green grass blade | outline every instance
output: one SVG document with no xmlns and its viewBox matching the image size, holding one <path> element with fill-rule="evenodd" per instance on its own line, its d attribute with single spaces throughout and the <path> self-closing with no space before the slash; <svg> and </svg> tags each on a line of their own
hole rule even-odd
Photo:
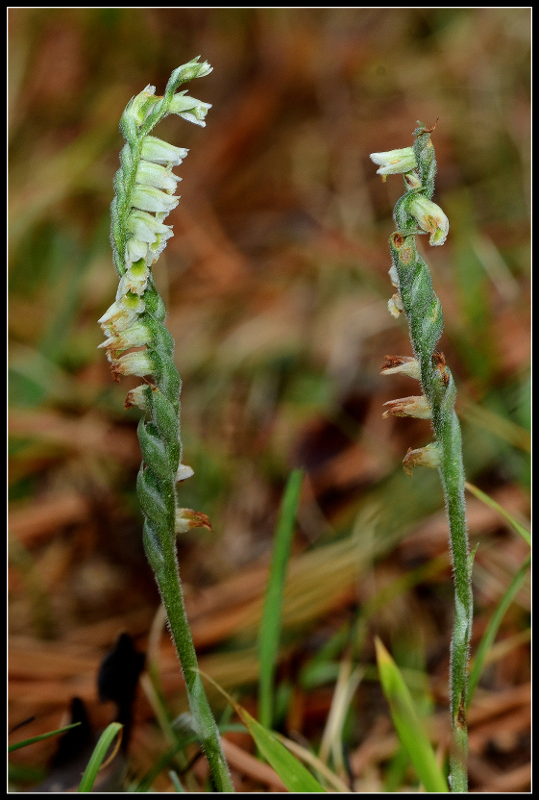
<svg viewBox="0 0 539 800">
<path fill-rule="evenodd" d="M 236 711 L 250 732 L 259 751 L 273 768 L 290 792 L 322 792 L 326 791 L 314 777 L 278 739 L 273 732 L 267 730 L 243 708 L 235 704 Z"/>
<path fill-rule="evenodd" d="M 227 699 L 251 734 L 259 752 L 273 768 L 288 789 L 295 792 L 322 792 L 326 791 L 314 777 L 279 740 L 273 732 L 267 730 L 241 706 L 235 701 L 233 697 L 229 694 L 206 673 L 199 670 L 200 674 L 207 680 Z"/>
<path fill-rule="evenodd" d="M 480 500 L 485 504 L 499 513 L 500 513 L 519 535 L 531 546 L 531 535 L 529 530 L 520 523 L 508 512 L 504 509 L 495 501 L 472 484 L 466 482 L 465 487 Z"/>
<path fill-rule="evenodd" d="M 508 588 L 502 597 L 490 621 L 478 647 L 471 667 L 469 679 L 468 702 L 468 708 L 481 676 L 486 658 L 488 652 L 492 646 L 504 615 L 513 600 L 521 585 L 526 575 L 532 556 L 528 556 L 520 568 L 514 576 Z"/>
<path fill-rule="evenodd" d="M 91 792 L 98 772 L 102 765 L 112 742 L 119 732 L 123 729 L 123 725 L 113 721 L 105 730 L 102 734 L 89 761 L 77 791 L 80 792 Z"/>
<path fill-rule="evenodd" d="M 273 723 L 274 695 L 274 677 L 278 653 L 282 619 L 283 596 L 287 567 L 290 556 L 291 546 L 303 475 L 302 470 L 294 470 L 290 475 L 286 486 L 277 525 L 272 560 L 259 632 L 257 648 L 260 668 L 259 677 L 259 707 L 258 714 L 261 724 L 267 728 L 271 728 Z"/>
<path fill-rule="evenodd" d="M 62 734 L 71 729 L 80 725 L 79 721 L 74 723 L 53 731 L 42 734 L 11 745 L 8 748 L 8 754 L 23 747 L 48 738 L 54 736 Z"/>
<path fill-rule="evenodd" d="M 397 666 L 380 640 L 376 638 L 375 642 L 380 679 L 384 693 L 389 704 L 393 721 L 402 745 L 406 750 L 414 766 L 418 776 L 426 791 L 431 792 L 448 792 L 447 783 L 437 762 L 431 745 L 423 729 L 414 707 L 410 693 Z"/>
</svg>

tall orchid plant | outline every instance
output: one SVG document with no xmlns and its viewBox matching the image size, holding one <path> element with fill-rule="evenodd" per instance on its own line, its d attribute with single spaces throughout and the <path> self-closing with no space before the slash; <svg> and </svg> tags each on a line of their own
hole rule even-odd
<svg viewBox="0 0 539 800">
<path fill-rule="evenodd" d="M 182 462 L 179 413 L 181 380 L 173 359 L 174 341 L 164 324 L 166 313 L 164 303 L 155 286 L 153 272 L 156 262 L 174 232 L 164 221 L 180 200 L 174 195 L 179 179 L 172 171 L 189 152 L 150 135 L 153 128 L 167 115 L 174 114 L 203 127 L 210 105 L 177 90 L 180 85 L 211 72 L 211 65 L 196 58 L 173 71 L 162 98 L 155 95 L 155 87 L 149 85 L 129 102 L 121 118 L 120 129 L 126 141 L 120 156 L 121 164 L 114 181 L 115 194 L 111 207 L 111 237 L 114 263 L 119 279 L 116 300 L 98 321 L 107 339 L 99 346 L 105 348 L 115 380 L 127 375 L 139 376 L 144 382 L 128 393 L 125 407 L 138 406 L 144 413 L 137 428 L 143 459 L 137 481 L 137 491 L 144 517 L 143 538 L 146 555 L 153 570 L 166 611 L 170 630 L 182 667 L 195 730 L 208 759 L 214 786 L 219 792 L 233 790 L 217 727 L 211 712 L 198 669 L 196 655 L 184 606 L 176 550 L 176 533 L 205 523 L 204 515 L 179 507 L 176 485 L 193 474 L 193 470 Z"/>
</svg>

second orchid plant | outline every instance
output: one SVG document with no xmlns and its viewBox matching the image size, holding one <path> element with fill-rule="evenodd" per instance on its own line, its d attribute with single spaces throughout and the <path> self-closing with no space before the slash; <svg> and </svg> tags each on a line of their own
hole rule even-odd
<svg viewBox="0 0 539 800">
<path fill-rule="evenodd" d="M 389 303 L 389 310 L 395 318 L 404 313 L 408 321 L 413 356 L 388 356 L 382 374 L 402 373 L 420 382 L 422 394 L 387 402 L 384 416 L 394 415 L 426 418 L 431 420 L 435 441 L 424 447 L 409 451 L 403 461 L 408 474 L 414 466 L 421 465 L 438 468 L 441 479 L 449 523 L 455 594 L 455 613 L 450 662 L 450 697 L 453 740 L 450 758 L 450 786 L 452 791 L 467 792 L 467 760 L 468 742 L 466 712 L 468 701 L 468 665 L 473 613 L 473 603 L 471 579 L 473 556 L 469 551 L 465 501 L 465 480 L 463 464 L 460 425 L 454 409 L 456 390 L 454 379 L 443 354 L 436 347 L 443 330 L 443 318 L 440 300 L 434 291 L 430 271 L 416 247 L 416 234 L 428 234 L 430 246 L 444 245 L 450 227 L 447 216 L 432 200 L 436 170 L 436 162 L 431 136 L 433 130 L 418 122 L 413 146 L 371 155 L 384 181 L 389 174 L 403 174 L 405 194 L 395 203 L 394 216 L 397 228 L 389 240 L 392 264 L 388 274 L 396 291 Z"/>
</svg>

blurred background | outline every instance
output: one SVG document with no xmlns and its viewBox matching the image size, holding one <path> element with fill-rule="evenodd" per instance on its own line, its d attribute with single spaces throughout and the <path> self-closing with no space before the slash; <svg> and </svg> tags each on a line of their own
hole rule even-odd
<svg viewBox="0 0 539 800">
<path fill-rule="evenodd" d="M 179 169 L 181 202 L 167 220 L 175 232 L 156 269 L 183 382 L 181 418 L 184 458 L 196 474 L 181 486 L 180 503 L 210 516 L 214 530 L 192 530 L 177 545 L 188 610 L 201 666 L 256 715 L 256 634 L 280 501 L 289 471 L 300 466 L 305 474 L 285 601 L 275 727 L 317 751 L 345 659 L 365 669 L 343 724 L 346 779 L 356 792 L 413 788 L 415 776 L 403 760 L 376 674 L 373 635 L 383 638 L 433 724 L 433 738 L 443 752 L 448 737 L 447 682 L 453 599 L 445 517 L 437 473 L 422 469 L 407 477 L 400 463 L 407 450 L 430 442 L 429 424 L 421 420 L 382 419 L 384 401 L 418 392 L 410 379 L 379 376 L 384 357 L 411 354 L 405 320 L 394 320 L 387 312 L 393 205 L 403 192 L 400 175 L 382 182 L 368 154 L 412 145 L 417 119 L 431 127 L 439 168 L 434 199 L 451 219 L 446 246 L 430 249 L 425 236 L 418 243 L 430 267 L 447 323 L 439 344 L 456 378 L 467 478 L 525 524 L 529 514 L 530 335 L 530 9 L 412 9 L 39 9 L 11 8 L 9 12 L 9 559 L 10 729 L 33 716 L 9 741 L 58 728 L 74 696 L 84 699 L 95 727 L 108 723 L 111 709 L 97 700 L 96 675 L 103 657 L 123 631 L 158 661 L 165 704 L 172 717 L 187 708 L 180 671 L 157 612 L 160 600 L 143 552 L 135 481 L 140 462 L 136 410 L 123 410 L 130 381 L 114 384 L 99 344 L 102 338 L 97 321 L 114 299 L 117 285 L 109 244 L 109 209 L 120 148 L 119 119 L 128 100 L 151 83 L 161 94 L 173 69 L 200 54 L 215 70 L 187 86 L 190 94 L 212 105 L 205 130 L 170 116 L 154 134 L 191 152 Z M 529 587 L 526 580 L 505 615 L 470 713 L 470 788 L 479 791 L 529 790 Z M 527 546 L 500 515 L 469 494 L 470 543 L 479 544 L 474 567 L 474 648 L 527 553 Z M 168 747 L 143 678 L 128 757 L 132 776 L 142 776 Z M 12 754 L 14 786 L 29 786 L 46 774 L 58 740 L 50 739 Z M 268 791 L 272 786 L 240 764 L 238 752 L 253 751 L 248 736 L 230 734 L 234 783 L 239 791 Z M 153 779 L 156 790 L 171 788 L 166 769 Z M 200 760 L 190 781 L 204 781 Z M 210 695 L 219 714 L 225 702 Z"/>
</svg>

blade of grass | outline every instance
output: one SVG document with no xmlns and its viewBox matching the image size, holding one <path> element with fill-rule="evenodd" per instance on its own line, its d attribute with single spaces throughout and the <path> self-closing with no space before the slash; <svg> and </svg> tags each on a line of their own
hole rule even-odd
<svg viewBox="0 0 539 800">
<path fill-rule="evenodd" d="M 277 660 L 282 621 L 283 596 L 287 566 L 289 561 L 293 534 L 303 475 L 302 470 L 293 470 L 290 475 L 285 490 L 277 525 L 272 559 L 259 632 L 257 649 L 260 667 L 259 680 L 259 705 L 258 714 L 261 724 L 267 729 L 272 728 L 274 703 L 274 677 Z"/>
<path fill-rule="evenodd" d="M 62 734 L 71 729 L 80 725 L 79 721 L 74 723 L 53 731 L 42 734 L 11 745 L 8 748 L 8 754 L 23 747 L 48 738 L 54 736 Z"/>
<path fill-rule="evenodd" d="M 472 484 L 466 481 L 465 485 L 467 489 L 485 504 L 499 513 L 500 513 L 519 535 L 531 546 L 531 535 L 529 530 L 515 519 L 511 514 L 504 509 L 495 501 Z"/>
<path fill-rule="evenodd" d="M 468 707 L 469 707 L 474 693 L 481 676 L 487 655 L 492 646 L 504 615 L 522 584 L 531 561 L 531 556 L 528 556 L 518 571 L 513 578 L 508 588 L 502 597 L 490 621 L 478 647 L 470 671 L 469 682 Z"/>
<path fill-rule="evenodd" d="M 123 728 L 122 724 L 113 721 L 105 730 L 102 734 L 97 744 L 89 761 L 77 791 L 80 792 L 91 792 L 98 772 L 102 765 L 111 744 L 114 739 Z"/>
<path fill-rule="evenodd" d="M 258 751 L 268 762 L 291 792 L 322 792 L 326 791 L 314 777 L 279 740 L 275 733 L 266 729 L 256 720 L 207 674 L 199 670 L 200 674 L 214 686 L 221 694 L 225 696 L 249 731 L 257 747 Z"/>
<path fill-rule="evenodd" d="M 322 792 L 326 791 L 318 781 L 311 774 L 279 740 L 273 732 L 267 730 L 244 709 L 240 706 L 236 706 L 237 713 L 249 730 L 259 751 L 278 774 L 290 792 Z"/>
<path fill-rule="evenodd" d="M 320 774 L 324 779 L 327 785 L 337 792 L 350 793 L 350 787 L 331 771 L 327 765 L 321 761 L 319 757 L 296 742 L 279 733 L 274 733 L 282 744 L 302 761 L 311 766 L 312 769 Z"/>
<path fill-rule="evenodd" d="M 392 718 L 400 740 L 407 752 L 413 764 L 418 776 L 426 791 L 431 792 L 448 792 L 448 786 L 440 768 L 437 763 L 433 749 L 423 729 L 414 707 L 411 695 L 397 666 L 380 640 L 376 637 L 375 642 L 379 674 L 383 690 L 390 707 Z"/>
</svg>

